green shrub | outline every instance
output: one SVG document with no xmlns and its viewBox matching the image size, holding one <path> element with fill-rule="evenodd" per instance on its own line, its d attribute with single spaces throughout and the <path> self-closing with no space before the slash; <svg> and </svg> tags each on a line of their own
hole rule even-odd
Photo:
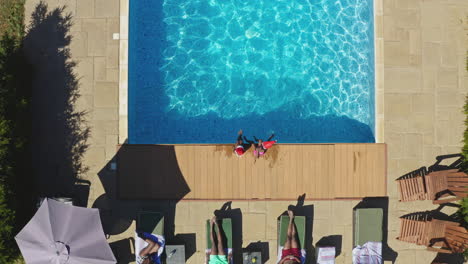
<svg viewBox="0 0 468 264">
<path fill-rule="evenodd" d="M 24 65 L 25 61 L 22 55 L 22 42 L 24 35 L 23 15 L 24 13 L 24 0 L 0 0 L 0 263 L 12 263 L 19 258 L 19 252 L 13 237 L 18 230 L 17 229 L 15 183 L 20 177 L 17 172 L 21 166 L 20 162 L 17 158 L 19 153 L 23 152 L 27 144 L 27 138 L 30 131 L 19 131 L 24 124 L 32 121 L 27 118 L 27 109 L 29 104 L 30 98 L 24 95 L 23 79 L 28 77 L 24 75 L 22 69 Z"/>
<path fill-rule="evenodd" d="M 465 228 L 468 228 L 468 198 L 464 198 L 459 202 L 461 207 L 459 209 L 457 212 L 457 217 L 461 223 Z"/>
<path fill-rule="evenodd" d="M 463 170 L 464 168 L 465 172 L 468 172 L 468 97 L 467 95 L 464 108 L 465 118 L 465 122 L 464 141 L 464 145 L 462 149 L 462 153 L 464 157 Z"/>
</svg>

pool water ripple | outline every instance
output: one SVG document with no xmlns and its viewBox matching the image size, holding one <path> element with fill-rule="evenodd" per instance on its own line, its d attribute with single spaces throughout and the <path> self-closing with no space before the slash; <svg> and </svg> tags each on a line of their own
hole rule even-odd
<svg viewBox="0 0 468 264">
<path fill-rule="evenodd" d="M 298 118 L 306 119 L 312 116 L 346 116 L 373 127 L 373 97 L 374 73 L 372 0 L 307 1 L 303 0 L 227 0 L 222 1 L 208 0 L 164 0 L 163 9 L 167 46 L 163 51 L 163 64 L 160 68 L 164 75 L 164 89 L 169 101 L 166 111 L 175 110 L 183 116 L 194 117 L 212 114 L 224 119 L 242 118 L 243 116 L 262 115 L 279 109 L 293 113 Z"/>
</svg>

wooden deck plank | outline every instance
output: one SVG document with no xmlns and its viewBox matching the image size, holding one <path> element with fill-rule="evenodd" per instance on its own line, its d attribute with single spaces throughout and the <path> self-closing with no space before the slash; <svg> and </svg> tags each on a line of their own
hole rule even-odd
<svg viewBox="0 0 468 264">
<path fill-rule="evenodd" d="M 245 169 L 245 197 L 248 198 L 252 197 L 252 191 L 253 193 L 252 184 L 252 159 L 247 159 L 247 157 L 245 157 L 246 168 Z M 246 153 L 246 155 L 249 155 L 249 153 Z"/>
<path fill-rule="evenodd" d="M 212 154 L 210 158 L 211 158 L 211 162 L 212 166 L 210 167 L 212 176 L 211 175 L 212 184 L 212 196 L 217 198 L 214 199 L 219 199 L 220 197 L 219 183 L 220 177 L 220 166 L 219 162 L 220 156 L 216 154 L 218 150 L 215 146 L 214 150 L 215 150 Z"/>
<path fill-rule="evenodd" d="M 240 169 L 239 171 L 240 164 L 239 159 L 231 159 L 230 161 L 231 165 L 232 177 L 231 181 L 232 183 L 232 197 L 240 197 L 239 182 L 240 182 L 239 175 Z"/>
<path fill-rule="evenodd" d="M 375 183 L 376 193 L 381 196 L 383 192 L 386 197 L 387 193 L 387 148 L 386 144 L 376 144 L 377 146 L 376 155 L 377 157 L 375 165 L 375 169 L 376 185 Z"/>
<path fill-rule="evenodd" d="M 331 176 L 334 177 L 334 192 L 333 197 L 343 197 L 344 190 L 344 186 L 347 184 L 344 181 L 344 175 L 346 163 L 344 162 L 345 152 L 345 145 L 341 144 L 335 146 L 335 153 L 334 157 L 335 163 L 335 174 Z"/>
<path fill-rule="evenodd" d="M 297 190 L 297 161 L 299 158 L 297 145 L 293 145 L 289 153 L 289 164 L 291 164 L 287 173 L 288 185 L 288 196 L 292 193 L 298 193 Z"/>
<path fill-rule="evenodd" d="M 239 163 L 238 179 L 239 179 L 238 183 L 239 193 L 239 199 L 245 199 L 246 197 L 246 172 L 245 174 L 246 166 L 246 159 L 239 159 L 238 163 Z"/>
<path fill-rule="evenodd" d="M 329 180 L 330 184 L 328 187 L 328 191 L 329 197 L 335 197 L 334 194 L 334 187 L 335 189 L 333 175 L 337 174 L 336 173 L 335 168 L 335 161 L 336 163 L 335 156 L 335 150 L 336 146 L 334 145 L 328 145 L 329 152 L 328 153 L 328 165 L 329 165 L 328 169 L 328 173 L 326 174 Z"/>
<path fill-rule="evenodd" d="M 255 163 L 250 151 L 240 158 L 229 153 L 226 147 L 188 145 L 167 146 L 155 145 L 123 145 L 119 151 L 118 161 L 119 195 L 126 198 L 174 199 L 178 198 L 189 199 L 296 199 L 298 195 L 305 193 L 307 199 L 357 198 L 368 196 L 386 196 L 386 144 L 312 144 L 300 145 L 292 144 L 290 145 L 277 145 L 278 151 L 274 161 L 272 157 L 261 158 Z M 141 195 L 140 189 L 148 191 Z M 156 193 L 152 190 L 162 189 Z"/>
<path fill-rule="evenodd" d="M 208 195 L 212 196 L 212 192 L 209 192 L 208 169 L 209 164 L 208 163 L 208 154 L 209 156 L 208 149 L 210 147 L 204 147 L 203 150 L 199 154 L 201 158 L 199 163 L 200 169 L 200 176 L 201 180 L 200 189 L 200 196 L 203 197 L 204 195 Z"/>
<path fill-rule="evenodd" d="M 220 169 L 219 178 L 219 197 L 222 199 L 227 199 L 227 181 L 226 177 L 228 168 L 227 167 L 227 160 L 229 159 L 224 156 L 220 156 L 219 159 L 219 165 Z"/>
</svg>

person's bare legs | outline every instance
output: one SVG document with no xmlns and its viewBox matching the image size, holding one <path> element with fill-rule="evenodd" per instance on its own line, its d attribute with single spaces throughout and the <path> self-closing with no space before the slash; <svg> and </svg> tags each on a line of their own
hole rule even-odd
<svg viewBox="0 0 468 264">
<path fill-rule="evenodd" d="M 299 248 L 299 244 L 297 238 L 297 234 L 294 222 L 294 215 L 293 211 L 289 210 L 288 211 L 289 218 L 288 232 L 287 236 L 289 241 L 290 241 L 290 248 Z"/>
<path fill-rule="evenodd" d="M 238 132 L 237 144 L 240 145 L 244 144 L 243 143 L 243 140 L 242 135 L 243 137 L 243 132 L 241 128 Z"/>
<path fill-rule="evenodd" d="M 216 217 L 214 216 L 210 221 L 210 238 L 212 246 L 211 245 L 211 250 L 210 255 L 218 255 L 217 244 L 218 243 L 215 243 L 214 235 L 215 231 L 214 226 L 216 222 Z"/>
<path fill-rule="evenodd" d="M 160 246 L 156 243 L 148 239 L 144 240 L 148 243 L 148 245 L 140 251 L 139 255 L 143 257 L 149 255 L 158 251 Z"/>
<path fill-rule="evenodd" d="M 217 219 L 216 221 L 216 217 L 213 217 L 215 224 L 218 228 L 217 237 L 218 242 L 217 246 L 218 250 L 218 255 L 226 255 L 224 249 L 223 241 L 222 239 L 221 228 L 223 228 L 219 225 Z"/>
</svg>

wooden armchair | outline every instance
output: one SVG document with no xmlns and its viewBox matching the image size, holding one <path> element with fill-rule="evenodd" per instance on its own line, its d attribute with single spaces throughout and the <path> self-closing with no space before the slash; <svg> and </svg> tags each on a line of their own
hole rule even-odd
<svg viewBox="0 0 468 264">
<path fill-rule="evenodd" d="M 434 251 L 442 253 L 462 253 L 468 246 L 468 231 L 455 222 L 446 221 L 434 219 L 430 220 L 412 217 L 401 218 L 400 234 L 397 239 L 403 241 L 420 245 L 426 246 L 428 251 Z"/>
<path fill-rule="evenodd" d="M 456 201 L 468 196 L 468 176 L 466 173 L 458 171 L 458 169 L 451 169 L 448 170 L 432 172 L 425 176 L 425 183 L 426 181 L 428 199 L 432 199 L 434 204 L 438 204 Z"/>
<path fill-rule="evenodd" d="M 468 197 L 468 176 L 467 174 L 456 169 L 437 171 L 431 172 L 426 175 L 425 170 L 419 169 L 419 173 L 415 173 L 414 175 L 400 177 L 397 181 L 399 192 L 399 200 L 402 201 L 427 200 L 433 200 L 433 204 L 439 204 L 451 202 L 463 199 L 464 197 Z"/>
</svg>

